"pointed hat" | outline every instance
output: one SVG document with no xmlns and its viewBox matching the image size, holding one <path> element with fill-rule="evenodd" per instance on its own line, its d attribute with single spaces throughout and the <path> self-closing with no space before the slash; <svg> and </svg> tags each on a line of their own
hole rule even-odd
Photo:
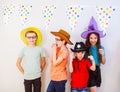
<svg viewBox="0 0 120 92">
<path fill-rule="evenodd" d="M 99 34 L 99 35 L 101 38 L 105 36 L 107 34 L 103 34 L 103 31 L 99 31 L 98 28 L 97 24 L 93 16 L 92 17 L 89 24 L 87 31 L 83 32 L 81 35 L 82 38 L 86 39 L 88 34 L 92 33 L 96 33 Z"/>
</svg>

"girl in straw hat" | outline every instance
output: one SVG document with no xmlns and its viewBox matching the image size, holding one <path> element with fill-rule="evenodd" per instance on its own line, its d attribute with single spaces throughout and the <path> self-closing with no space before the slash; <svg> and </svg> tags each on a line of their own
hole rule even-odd
<svg viewBox="0 0 120 92">
<path fill-rule="evenodd" d="M 71 43 L 70 38 L 69 32 L 68 34 L 65 30 L 60 29 L 58 32 L 51 32 L 51 35 L 52 33 L 55 37 L 55 43 L 52 44 L 52 50 L 50 58 L 51 62 L 51 71 L 50 69 L 51 80 L 48 87 L 46 92 L 65 92 L 65 86 L 67 79 L 67 74 L 66 67 L 68 60 L 68 54 L 69 52 L 67 46 L 66 48 L 66 44 L 68 44 L 72 45 L 72 41 Z"/>
<path fill-rule="evenodd" d="M 35 88 L 33 89 L 34 91 L 35 92 L 41 92 L 41 72 L 44 68 L 46 63 L 45 56 L 44 52 L 41 50 L 40 46 L 37 46 L 41 43 L 42 39 L 42 34 L 41 34 L 39 29 L 32 27 L 28 27 L 30 28 L 27 28 L 21 31 L 21 38 L 23 41 L 27 46 L 23 48 L 19 55 L 17 62 L 18 63 L 16 63 L 19 70 L 23 75 L 24 76 L 24 80 L 25 92 L 32 92 L 32 88 Z M 33 87 L 32 86 L 33 84 Z"/>
</svg>

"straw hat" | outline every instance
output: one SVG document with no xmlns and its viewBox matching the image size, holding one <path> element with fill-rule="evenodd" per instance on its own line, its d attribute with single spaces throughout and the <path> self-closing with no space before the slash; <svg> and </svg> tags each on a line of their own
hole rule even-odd
<svg viewBox="0 0 120 92">
<path fill-rule="evenodd" d="M 32 31 L 36 33 L 38 38 L 36 41 L 36 46 L 40 45 L 42 41 L 42 35 L 41 31 L 37 28 L 33 27 L 29 27 L 24 29 L 20 32 L 20 35 L 23 42 L 27 45 L 28 45 L 28 42 L 25 36 L 26 32 Z"/>
<path fill-rule="evenodd" d="M 57 36 L 66 41 L 68 44 L 73 45 L 73 43 L 69 40 L 70 38 L 70 34 L 65 31 L 66 30 L 61 29 L 57 32 L 51 32 L 51 34 L 54 34 L 52 35 Z"/>
</svg>

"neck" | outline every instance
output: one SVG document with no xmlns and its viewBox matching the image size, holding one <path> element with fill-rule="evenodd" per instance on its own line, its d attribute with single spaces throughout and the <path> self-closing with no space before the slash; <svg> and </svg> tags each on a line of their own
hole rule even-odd
<svg viewBox="0 0 120 92">
<path fill-rule="evenodd" d="M 62 45 L 61 48 L 61 50 L 67 47 L 64 45 Z"/>
<path fill-rule="evenodd" d="M 30 47 L 35 47 L 35 44 L 30 44 L 32 45 L 27 45 Z"/>
</svg>

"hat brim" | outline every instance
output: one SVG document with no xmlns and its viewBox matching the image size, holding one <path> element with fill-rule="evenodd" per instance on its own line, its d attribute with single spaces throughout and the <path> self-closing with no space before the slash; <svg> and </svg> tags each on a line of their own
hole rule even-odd
<svg viewBox="0 0 120 92">
<path fill-rule="evenodd" d="M 33 31 L 37 34 L 38 38 L 36 41 L 36 46 L 40 45 L 42 42 L 42 35 L 41 31 L 37 28 L 33 27 L 28 27 L 30 28 L 23 29 L 20 34 L 21 38 L 24 43 L 24 44 L 28 45 L 28 42 L 25 36 L 26 32 L 31 31 Z"/>
<path fill-rule="evenodd" d="M 76 52 L 87 51 L 87 47 L 86 49 L 73 49 L 71 48 L 72 53 L 73 52 Z"/>
<path fill-rule="evenodd" d="M 81 37 L 85 39 L 87 38 L 88 34 L 92 33 L 96 33 L 99 34 L 100 38 L 102 38 L 106 36 L 106 34 L 103 34 L 103 31 L 95 31 L 89 30 L 91 31 L 86 31 L 81 34 Z"/>
<path fill-rule="evenodd" d="M 55 36 L 57 36 L 61 38 L 67 42 L 68 44 L 73 45 L 73 43 L 66 37 L 60 33 L 58 32 L 49 32 Z"/>
</svg>

